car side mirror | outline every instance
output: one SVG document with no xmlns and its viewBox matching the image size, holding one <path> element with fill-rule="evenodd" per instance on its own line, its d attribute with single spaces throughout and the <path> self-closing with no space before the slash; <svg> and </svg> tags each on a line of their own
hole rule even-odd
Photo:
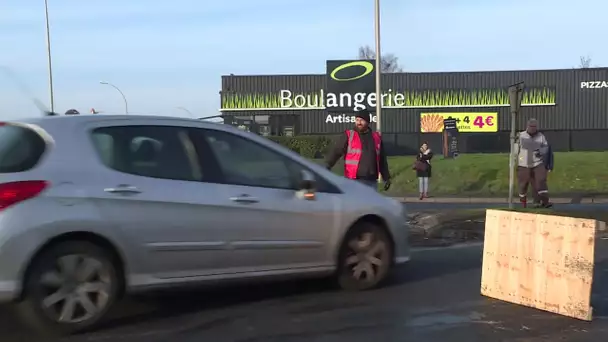
<svg viewBox="0 0 608 342">
<path fill-rule="evenodd" d="M 300 180 L 299 184 L 298 197 L 308 200 L 314 200 L 316 196 L 315 193 L 316 181 L 315 183 L 314 175 L 310 172 L 306 170 L 302 170 L 300 173 Z"/>
<path fill-rule="evenodd" d="M 302 190 L 314 190 L 315 186 L 315 180 L 313 174 L 306 170 L 302 170 L 301 172 L 300 183 L 299 188 Z"/>
</svg>

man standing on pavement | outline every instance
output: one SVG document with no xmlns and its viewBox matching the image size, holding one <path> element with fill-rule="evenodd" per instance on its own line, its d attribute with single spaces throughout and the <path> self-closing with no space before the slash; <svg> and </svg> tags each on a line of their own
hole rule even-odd
<svg viewBox="0 0 608 342">
<path fill-rule="evenodd" d="M 547 181 L 548 172 L 553 168 L 553 162 L 551 152 L 547 139 L 542 133 L 538 131 L 538 123 L 536 119 L 529 119 L 526 130 L 519 133 L 518 148 L 518 162 L 517 173 L 519 193 L 520 200 L 525 207 L 527 203 L 527 195 L 528 185 L 532 183 L 532 188 L 540 202 L 540 206 L 546 208 L 553 206 L 549 201 L 549 195 Z"/>
<path fill-rule="evenodd" d="M 379 175 L 381 175 L 384 182 L 384 189 L 388 190 L 391 184 L 387 160 L 380 134 L 373 131 L 370 126 L 371 118 L 371 113 L 367 111 L 360 111 L 355 114 L 355 129 L 347 130 L 338 140 L 333 148 L 326 157 L 326 164 L 328 169 L 331 169 L 342 156 L 344 156 L 344 175 L 346 178 L 353 179 L 376 189 Z"/>
</svg>

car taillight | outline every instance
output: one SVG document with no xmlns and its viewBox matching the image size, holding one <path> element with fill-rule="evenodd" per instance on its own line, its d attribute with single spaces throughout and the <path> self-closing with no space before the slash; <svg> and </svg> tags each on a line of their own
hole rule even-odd
<svg viewBox="0 0 608 342">
<path fill-rule="evenodd" d="M 48 185 L 47 181 L 36 180 L 31 181 L 21 181 L 5 183 L 0 184 L 0 211 L 10 206 L 32 198 L 36 196 L 46 189 Z"/>
</svg>

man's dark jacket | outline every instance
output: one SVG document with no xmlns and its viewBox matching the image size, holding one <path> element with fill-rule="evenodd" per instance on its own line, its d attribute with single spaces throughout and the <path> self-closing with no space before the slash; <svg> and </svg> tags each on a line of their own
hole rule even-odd
<svg viewBox="0 0 608 342">
<path fill-rule="evenodd" d="M 549 146 L 548 144 L 546 153 L 543 157 L 543 161 L 546 169 L 549 170 L 553 170 L 554 166 L 554 155 L 550 144 Z"/>
<path fill-rule="evenodd" d="M 371 129 L 364 133 L 354 130 L 354 134 L 358 134 L 361 141 L 362 151 L 357 172 L 357 179 L 372 180 L 378 180 L 378 170 L 376 162 L 376 151 Z M 332 168 L 340 158 L 346 155 L 348 144 L 348 137 L 346 132 L 340 136 L 333 147 L 326 156 L 326 164 L 328 168 Z M 390 180 L 390 176 L 387 159 L 384 149 L 383 143 L 380 143 L 380 150 L 379 163 L 380 173 L 384 181 Z"/>
</svg>

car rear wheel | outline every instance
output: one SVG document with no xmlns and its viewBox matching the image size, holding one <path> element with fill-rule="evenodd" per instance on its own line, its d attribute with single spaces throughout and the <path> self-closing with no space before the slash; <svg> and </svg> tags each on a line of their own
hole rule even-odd
<svg viewBox="0 0 608 342">
<path fill-rule="evenodd" d="M 392 244 L 386 231 L 378 225 L 368 222 L 361 222 L 352 227 L 346 236 L 338 256 L 338 284 L 342 289 L 354 291 L 359 291 L 371 289 L 380 285 L 388 276 L 392 264 L 393 250 Z"/>
<path fill-rule="evenodd" d="M 118 278 L 116 268 L 108 254 L 101 248 L 86 241 L 69 241 L 54 245 L 44 251 L 33 262 L 24 283 L 24 297 L 17 307 L 26 324 L 30 325 L 41 333 L 56 335 L 68 335 L 93 328 L 108 312 L 116 300 L 118 293 Z"/>
</svg>

